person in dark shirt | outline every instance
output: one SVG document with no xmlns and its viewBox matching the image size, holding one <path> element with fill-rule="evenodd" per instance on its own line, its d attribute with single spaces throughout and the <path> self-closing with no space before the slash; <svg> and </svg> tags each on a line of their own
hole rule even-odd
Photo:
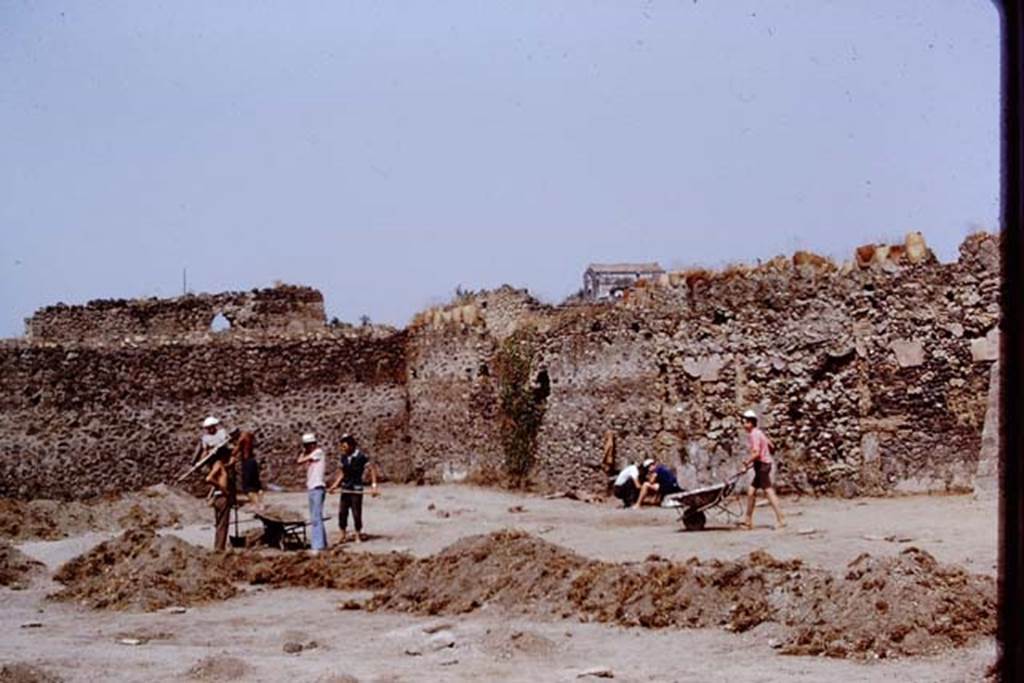
<svg viewBox="0 0 1024 683">
<path fill-rule="evenodd" d="M 647 480 L 641 488 L 640 494 L 634 507 L 639 508 L 645 500 L 652 500 L 655 504 L 661 501 L 664 497 L 683 490 L 679 485 L 674 472 L 666 465 L 662 463 L 656 463 L 649 469 Z"/>
<path fill-rule="evenodd" d="M 347 537 L 347 531 L 349 512 L 351 510 L 354 522 L 356 543 L 363 541 L 362 530 L 363 526 L 362 511 L 364 492 L 364 473 L 369 469 L 372 496 L 377 496 L 377 473 L 376 466 L 358 446 L 354 437 L 346 433 L 342 438 L 341 455 L 339 462 L 339 470 L 328 491 L 332 493 L 340 488 L 341 492 L 338 523 L 341 533 L 340 542 L 344 543 Z"/>
<path fill-rule="evenodd" d="M 233 459 L 241 464 L 242 490 L 248 496 L 248 500 L 257 508 L 262 507 L 262 486 L 260 478 L 260 465 L 254 454 L 254 435 L 250 432 L 235 428 L 230 432 L 230 437 L 233 444 Z"/>
</svg>

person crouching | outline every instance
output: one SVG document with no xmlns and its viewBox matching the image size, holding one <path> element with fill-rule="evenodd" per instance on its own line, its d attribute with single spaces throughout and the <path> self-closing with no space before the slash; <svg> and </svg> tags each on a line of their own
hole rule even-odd
<svg viewBox="0 0 1024 683">
<path fill-rule="evenodd" d="M 648 473 L 647 480 L 641 488 L 639 496 L 634 507 L 639 508 L 644 502 L 649 500 L 653 504 L 659 504 L 666 496 L 681 492 L 683 490 L 679 485 L 675 474 L 666 464 L 652 462 Z"/>
<path fill-rule="evenodd" d="M 613 485 L 613 495 L 622 501 L 624 508 L 629 508 L 635 504 L 640 494 L 641 484 L 646 478 L 648 468 L 655 462 L 650 459 L 646 459 L 639 465 L 632 463 L 623 468 L 618 474 Z"/>
</svg>

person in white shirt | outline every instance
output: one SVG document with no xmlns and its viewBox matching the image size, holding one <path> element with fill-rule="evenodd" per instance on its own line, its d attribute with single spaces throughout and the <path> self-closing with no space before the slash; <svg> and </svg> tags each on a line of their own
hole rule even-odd
<svg viewBox="0 0 1024 683">
<path fill-rule="evenodd" d="M 613 495 L 623 501 L 623 508 L 629 508 L 636 502 L 639 495 L 642 480 L 646 478 L 646 471 L 654 461 L 647 458 L 640 466 L 634 463 L 629 464 L 620 471 L 613 484 Z"/>
<path fill-rule="evenodd" d="M 228 434 L 218 418 L 213 416 L 209 416 L 202 422 L 203 432 L 194 452 L 192 461 L 193 465 L 212 453 L 227 445 L 230 439 Z"/>
<path fill-rule="evenodd" d="M 306 468 L 306 485 L 309 503 L 309 510 L 311 522 L 311 551 L 317 553 L 327 548 L 326 528 L 324 524 L 323 511 L 325 496 L 325 455 L 322 449 L 318 447 L 316 436 L 312 433 L 307 433 L 302 436 L 302 452 L 297 460 L 297 464 L 304 464 Z"/>
</svg>

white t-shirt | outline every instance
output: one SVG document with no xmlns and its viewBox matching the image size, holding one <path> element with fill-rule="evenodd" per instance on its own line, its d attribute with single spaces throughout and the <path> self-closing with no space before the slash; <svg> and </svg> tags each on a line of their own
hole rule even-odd
<svg viewBox="0 0 1024 683">
<path fill-rule="evenodd" d="M 203 446 L 210 450 L 214 450 L 228 443 L 229 437 L 226 431 L 222 426 L 214 434 L 202 433 L 201 438 Z"/>
<path fill-rule="evenodd" d="M 307 474 L 306 485 L 308 491 L 319 487 L 325 487 L 325 456 L 322 448 L 317 448 L 308 456 L 312 459 L 307 462 Z"/>
<path fill-rule="evenodd" d="M 631 464 L 622 469 L 615 480 L 614 485 L 617 486 L 621 486 L 630 480 L 639 480 L 639 469 L 635 464 Z"/>
</svg>

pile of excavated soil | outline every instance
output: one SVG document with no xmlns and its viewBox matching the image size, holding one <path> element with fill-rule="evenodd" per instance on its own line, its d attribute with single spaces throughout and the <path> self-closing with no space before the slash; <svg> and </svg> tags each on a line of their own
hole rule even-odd
<svg viewBox="0 0 1024 683">
<path fill-rule="evenodd" d="M 4 541 L 0 541 L 0 586 L 18 589 L 25 588 L 34 574 L 38 573 L 43 568 L 43 564 L 26 556 L 16 548 Z"/>
<path fill-rule="evenodd" d="M 228 572 L 220 566 L 215 555 L 204 549 L 172 536 L 159 536 L 151 529 L 135 529 L 124 532 L 120 537 L 103 543 L 60 567 L 54 579 L 64 584 L 64 588 L 51 597 L 64 601 L 73 601 L 97 609 L 152 611 L 173 605 L 188 605 L 232 597 L 236 592 Z"/>
<path fill-rule="evenodd" d="M 142 526 L 163 527 L 203 522 L 213 518 L 209 508 L 200 500 L 186 493 L 161 484 L 118 497 L 99 498 L 84 502 L 74 501 L 67 502 L 43 499 L 28 501 L 0 498 L 0 536 L 16 540 L 38 539 L 51 540 L 90 531 L 105 531 Z"/>
<path fill-rule="evenodd" d="M 313 556 L 305 553 L 278 552 L 255 550 L 225 555 L 220 561 L 234 581 L 278 587 L 297 587 L 324 588 L 352 591 L 377 591 L 390 586 L 396 575 L 414 560 L 410 555 L 399 553 L 378 554 L 347 552 L 340 546 L 336 546 Z"/>
<path fill-rule="evenodd" d="M 302 587 L 344 590 L 380 590 L 390 585 L 398 573 L 414 560 L 410 556 L 398 553 L 378 554 L 345 552 L 340 546 L 316 555 L 254 550 L 224 554 L 214 553 L 173 536 L 159 536 L 151 528 L 127 531 L 63 565 L 53 577 L 65 587 L 51 597 L 64 601 L 74 601 L 96 609 L 153 611 L 168 606 L 184 606 L 229 598 L 236 594 L 235 582 L 281 587 Z"/>
<path fill-rule="evenodd" d="M 928 552 L 909 547 L 896 557 L 878 559 L 865 553 L 849 564 L 845 576 L 825 585 L 815 585 L 808 593 L 810 608 L 805 619 L 786 621 L 792 630 L 782 649 L 783 653 L 847 657 L 889 657 L 901 655 L 934 654 L 967 644 L 978 635 L 994 633 L 996 625 L 997 600 L 994 581 L 988 577 L 970 574 L 959 567 L 939 564 Z"/>
<path fill-rule="evenodd" d="M 783 652 L 861 658 L 932 654 L 969 643 L 973 638 L 995 633 L 996 583 L 989 577 L 968 574 L 960 568 L 941 565 L 923 551 L 911 548 L 894 558 L 858 557 L 841 578 L 821 569 L 807 567 L 799 560 L 779 561 L 760 551 L 736 560 L 672 562 L 654 558 L 632 565 L 592 561 L 524 533 L 504 531 L 460 540 L 437 555 L 412 563 L 371 601 L 370 607 L 430 614 L 460 614 L 493 604 L 520 613 L 552 615 L 651 628 L 720 626 L 739 633 L 769 621 L 788 627 Z"/>
<path fill-rule="evenodd" d="M 416 559 L 404 554 L 351 553 L 338 546 L 317 555 L 250 550 L 220 555 L 147 530 L 129 532 L 64 565 L 55 578 L 67 585 L 56 597 L 106 609 L 151 609 L 228 598 L 235 593 L 233 582 L 283 586 L 378 591 L 365 607 L 434 615 L 457 615 L 485 608 L 532 616 L 571 618 L 645 628 L 721 627 L 738 633 L 768 622 L 782 628 L 782 652 L 857 658 L 875 658 L 932 654 L 964 645 L 995 630 L 996 592 L 994 579 L 941 564 L 925 552 L 912 548 L 892 558 L 857 557 L 842 575 L 804 565 L 800 560 L 779 561 L 761 550 L 732 561 L 669 561 L 653 556 L 640 563 L 620 564 L 591 560 L 523 532 L 505 531 L 462 539 L 432 557 Z"/>
<path fill-rule="evenodd" d="M 427 614 L 459 614 L 473 611 L 485 605 L 497 605 L 508 610 L 528 614 L 547 613 L 569 617 L 567 598 L 573 576 L 593 562 L 565 549 L 524 533 L 513 531 L 500 531 L 484 536 L 473 536 L 461 539 L 432 557 L 416 561 L 398 575 L 393 585 L 373 599 L 371 607 Z"/>
</svg>

